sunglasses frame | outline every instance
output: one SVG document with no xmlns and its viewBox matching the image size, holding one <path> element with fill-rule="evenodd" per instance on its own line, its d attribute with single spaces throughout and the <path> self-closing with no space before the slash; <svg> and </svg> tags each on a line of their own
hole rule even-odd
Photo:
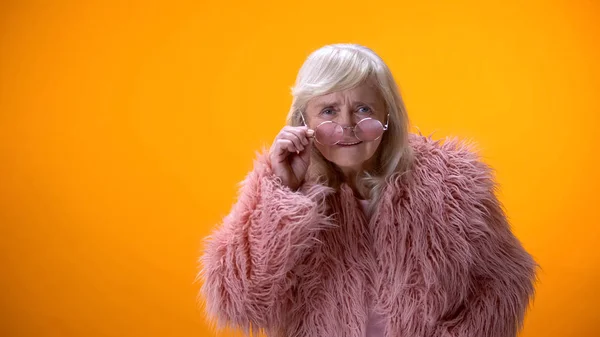
<svg viewBox="0 0 600 337">
<path fill-rule="evenodd" d="M 389 114 L 388 112 L 385 125 L 377 119 L 371 117 L 367 117 L 360 120 L 353 126 L 343 126 L 336 122 L 332 121 L 324 121 L 319 124 L 314 130 L 314 138 L 319 144 L 331 146 L 336 145 L 341 141 L 338 141 L 333 144 L 324 144 L 319 141 L 316 136 L 316 130 L 324 124 L 332 123 L 340 126 L 343 130 L 351 128 L 353 133 L 354 133 L 355 137 L 361 141 L 366 141 L 359 138 L 356 133 L 356 127 L 362 122 L 366 120 L 374 120 L 378 122 L 381 126 L 383 130 L 382 134 L 376 138 L 368 141 L 374 141 L 380 138 L 383 134 L 383 132 L 387 131 L 389 126 Z M 300 112 L 301 119 L 304 126 L 308 126 L 302 112 Z"/>
</svg>

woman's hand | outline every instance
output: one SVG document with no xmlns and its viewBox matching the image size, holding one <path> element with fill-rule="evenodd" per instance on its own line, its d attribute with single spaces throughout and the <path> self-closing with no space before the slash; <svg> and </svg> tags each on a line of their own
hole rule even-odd
<svg viewBox="0 0 600 337">
<path fill-rule="evenodd" d="M 299 127 L 285 126 L 276 137 L 274 142 L 270 149 L 269 153 L 272 169 L 275 175 L 281 179 L 283 184 L 289 187 L 290 189 L 295 190 L 300 186 L 304 179 L 310 162 L 310 153 L 313 141 L 309 138 L 313 136 L 313 130 L 309 130 L 306 126 Z"/>
</svg>

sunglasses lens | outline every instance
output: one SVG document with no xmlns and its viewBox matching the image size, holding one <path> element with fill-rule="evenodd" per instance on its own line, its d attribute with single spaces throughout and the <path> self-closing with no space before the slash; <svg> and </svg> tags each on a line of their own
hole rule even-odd
<svg viewBox="0 0 600 337">
<path fill-rule="evenodd" d="M 384 130 L 383 126 L 379 120 L 368 118 L 364 119 L 357 124 L 355 128 L 355 133 L 356 137 L 362 141 L 372 141 L 377 139 L 382 136 Z"/>
<path fill-rule="evenodd" d="M 320 124 L 315 131 L 315 137 L 318 142 L 324 145 L 334 145 L 338 143 L 343 137 L 344 132 L 343 128 L 339 125 L 335 123 L 329 122 Z"/>
</svg>

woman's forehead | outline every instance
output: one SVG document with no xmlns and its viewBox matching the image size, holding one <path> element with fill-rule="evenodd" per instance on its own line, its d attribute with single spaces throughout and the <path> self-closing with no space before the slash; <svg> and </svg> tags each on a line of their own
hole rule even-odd
<svg viewBox="0 0 600 337">
<path fill-rule="evenodd" d="M 377 89 L 374 86 L 363 84 L 356 87 L 349 89 L 330 93 L 312 98 L 309 102 L 309 105 L 318 106 L 342 105 L 348 102 L 351 104 L 358 103 L 362 103 L 370 105 L 376 105 L 382 101 Z"/>
</svg>

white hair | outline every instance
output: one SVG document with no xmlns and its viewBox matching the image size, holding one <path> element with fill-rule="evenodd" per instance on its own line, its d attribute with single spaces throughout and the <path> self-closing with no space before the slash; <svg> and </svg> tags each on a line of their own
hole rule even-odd
<svg viewBox="0 0 600 337">
<path fill-rule="evenodd" d="M 292 90 L 293 100 L 287 119 L 288 125 L 295 126 L 303 125 L 302 118 L 307 103 L 314 97 L 353 88 L 367 81 L 371 81 L 378 90 L 385 103 L 386 114 L 389 114 L 389 129 L 383 134 L 381 142 L 375 156 L 375 166 L 371 171 L 362 173 L 357 179 L 357 187 L 364 197 L 370 199 L 370 206 L 367 210 L 372 210 L 380 195 L 387 177 L 395 173 L 404 173 L 408 168 L 412 159 L 412 151 L 408 144 L 408 126 L 409 122 L 406 109 L 396 83 L 389 69 L 382 59 L 372 49 L 356 44 L 335 44 L 322 47 L 310 54 L 300 69 L 294 86 Z M 308 177 L 337 188 L 344 178 L 336 165 L 326 160 L 317 149 L 313 148 Z"/>
</svg>

